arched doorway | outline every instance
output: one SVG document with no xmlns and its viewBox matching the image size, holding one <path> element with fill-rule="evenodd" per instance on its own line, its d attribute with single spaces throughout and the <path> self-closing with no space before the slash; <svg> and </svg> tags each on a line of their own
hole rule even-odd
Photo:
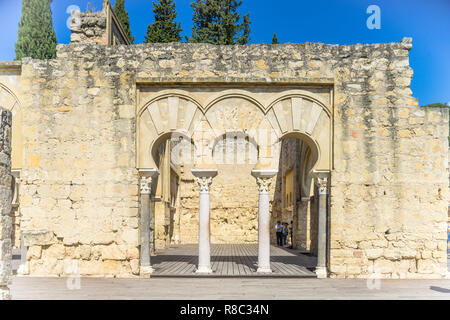
<svg viewBox="0 0 450 320">
<path fill-rule="evenodd" d="M 204 230 L 207 234 L 208 242 L 222 242 L 238 240 L 248 237 L 250 243 L 257 236 L 258 247 L 261 247 L 261 221 L 257 222 L 261 215 L 261 207 L 258 203 L 258 194 L 261 202 L 261 183 L 269 185 L 273 177 L 264 174 L 270 171 L 279 176 L 286 175 L 286 172 L 279 173 L 280 150 L 283 144 L 290 139 L 300 139 L 303 150 L 297 156 L 302 160 L 295 164 L 299 167 L 295 176 L 287 174 L 289 179 L 299 181 L 294 183 L 302 190 L 294 200 L 293 195 L 288 195 L 287 201 L 291 203 L 298 199 L 311 197 L 312 177 L 327 177 L 331 167 L 331 110 L 319 99 L 314 98 L 300 90 L 289 90 L 264 105 L 254 96 L 242 93 L 242 90 L 229 90 L 198 103 L 193 94 L 184 93 L 178 88 L 174 93 L 166 93 L 152 100 L 141 110 L 138 125 L 139 130 L 138 153 L 138 168 L 145 166 L 157 170 L 161 168 L 161 160 L 156 160 L 164 148 L 166 154 L 173 146 L 160 142 L 175 132 L 182 132 L 190 141 L 195 150 L 193 164 L 184 168 L 187 174 L 194 169 L 198 172 L 217 172 L 199 180 L 185 177 L 183 184 L 192 195 L 188 207 L 178 202 L 174 209 L 186 209 L 192 219 L 188 221 L 178 222 L 179 229 L 177 241 L 183 244 L 181 228 L 187 229 L 194 224 L 198 225 L 198 199 L 195 182 L 199 182 L 200 192 L 207 190 L 208 194 L 207 224 L 202 228 L 201 222 L 196 236 Z M 243 227 L 241 222 L 247 203 L 252 222 Z M 299 211 L 297 206 L 291 215 L 298 225 Z M 266 188 L 265 192 L 275 194 L 275 182 L 270 189 Z M 227 202 L 232 203 L 238 199 L 234 205 L 236 210 L 232 210 Z M 233 218 L 240 223 L 233 227 L 233 223 L 229 223 Z M 295 242 L 299 241 L 301 234 L 297 232 Z M 206 258 L 210 259 L 210 247 Z M 268 238 L 272 229 L 267 229 Z M 267 225 L 274 219 L 268 218 Z M 241 200 L 251 196 L 249 201 Z M 245 174 L 245 178 L 239 178 L 241 174 Z M 172 220 L 173 215 L 165 215 Z M 322 228 L 318 233 L 327 231 Z M 257 178 L 257 184 L 251 175 Z M 270 266 L 264 269 L 270 271 Z M 282 192 L 286 194 L 286 187 Z"/>
</svg>

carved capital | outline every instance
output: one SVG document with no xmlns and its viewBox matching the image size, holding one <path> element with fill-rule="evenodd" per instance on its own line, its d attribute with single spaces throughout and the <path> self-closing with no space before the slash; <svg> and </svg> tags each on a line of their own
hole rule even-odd
<svg viewBox="0 0 450 320">
<path fill-rule="evenodd" d="M 143 194 L 150 194 L 151 192 L 152 177 L 148 176 L 141 176 L 140 181 L 140 193 Z"/>
<path fill-rule="evenodd" d="M 317 177 L 316 180 L 316 184 L 319 190 L 319 194 L 327 194 L 328 181 L 328 177 Z"/>
<path fill-rule="evenodd" d="M 159 175 L 159 171 L 155 169 L 139 169 L 140 181 L 139 180 L 140 188 L 140 194 L 150 194 L 151 192 L 152 184 L 152 180 L 153 178 L 158 176 Z"/>
<path fill-rule="evenodd" d="M 269 192 L 269 188 L 272 182 L 272 177 L 257 177 L 256 180 L 258 187 L 260 193 L 267 193 Z"/>
<path fill-rule="evenodd" d="M 209 188 L 212 183 L 212 179 L 216 176 L 218 172 L 217 169 L 191 169 L 191 171 L 195 178 L 200 188 L 200 192 L 209 192 Z"/>
<path fill-rule="evenodd" d="M 209 188 L 212 183 L 212 177 L 196 177 L 196 180 L 200 188 L 200 192 L 209 192 Z"/>
<path fill-rule="evenodd" d="M 269 188 L 272 182 L 272 178 L 276 175 L 278 171 L 276 170 L 272 170 L 269 169 L 265 170 L 252 170 L 252 174 L 256 179 L 256 180 L 258 187 L 260 193 L 267 193 L 269 192 Z"/>
</svg>

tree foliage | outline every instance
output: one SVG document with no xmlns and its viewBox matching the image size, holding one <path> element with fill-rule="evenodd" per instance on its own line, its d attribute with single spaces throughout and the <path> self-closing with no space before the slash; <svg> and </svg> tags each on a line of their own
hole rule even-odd
<svg viewBox="0 0 450 320">
<path fill-rule="evenodd" d="M 250 39 L 250 15 L 246 14 L 241 21 L 241 16 L 238 12 L 238 8 L 242 5 L 242 0 L 197 0 L 191 4 L 194 11 L 193 18 L 194 25 L 192 29 L 192 36 L 188 42 L 207 43 L 222 45 L 243 44 L 247 44 Z"/>
<path fill-rule="evenodd" d="M 272 40 L 272 44 L 279 44 L 276 34 L 274 34 Z"/>
<path fill-rule="evenodd" d="M 159 3 L 152 2 L 154 6 L 153 10 L 155 17 L 154 22 L 148 26 L 147 31 L 145 38 L 145 43 L 160 43 L 177 42 L 181 41 L 181 23 L 174 22 L 177 15 L 175 4 L 172 0 L 160 0 Z"/>
<path fill-rule="evenodd" d="M 423 107 L 429 108 L 436 107 L 442 108 L 449 107 L 449 106 L 443 103 L 438 102 L 440 103 L 434 103 L 422 106 Z"/>
<path fill-rule="evenodd" d="M 53 28 L 51 7 L 50 7 L 52 0 L 22 0 L 22 16 L 19 25 L 17 41 L 15 45 L 16 56 L 16 60 L 19 60 L 25 57 L 30 57 L 36 59 L 51 59 L 56 57 L 56 49 L 57 41 L 56 34 Z"/>
<path fill-rule="evenodd" d="M 130 23 L 128 13 L 125 9 L 125 0 L 116 0 L 115 3 L 114 7 L 114 11 L 122 25 L 124 29 L 126 34 L 132 43 L 134 42 L 135 38 L 132 34 L 130 27 Z"/>
</svg>

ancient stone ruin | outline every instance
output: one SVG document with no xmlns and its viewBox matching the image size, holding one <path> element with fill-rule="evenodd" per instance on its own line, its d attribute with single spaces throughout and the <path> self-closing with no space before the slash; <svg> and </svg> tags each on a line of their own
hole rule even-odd
<svg viewBox="0 0 450 320">
<path fill-rule="evenodd" d="M 273 229 L 277 220 L 294 222 L 294 247 L 318 257 L 316 272 L 319 277 L 366 278 L 375 275 L 382 278 L 444 278 L 447 269 L 448 151 L 448 109 L 421 109 L 410 88 L 413 72 L 408 63 L 412 42 L 408 37 L 397 43 L 342 45 L 328 45 L 320 43 L 230 46 L 180 43 L 128 45 L 120 39 L 120 29 L 106 7 L 103 12 L 79 16 L 82 22 L 74 29 L 71 44 L 58 46 L 56 59 L 46 61 L 27 59 L 11 63 L 0 63 L 0 105 L 12 111 L 12 167 L 15 179 L 14 244 L 18 248 L 22 237 L 27 259 L 21 269 L 22 274 L 67 276 L 75 271 L 82 276 L 146 277 L 152 272 L 150 252 L 176 244 L 200 243 L 199 272 L 210 272 L 209 243 L 260 243 L 258 272 L 270 272 L 270 243 L 275 243 Z"/>
</svg>

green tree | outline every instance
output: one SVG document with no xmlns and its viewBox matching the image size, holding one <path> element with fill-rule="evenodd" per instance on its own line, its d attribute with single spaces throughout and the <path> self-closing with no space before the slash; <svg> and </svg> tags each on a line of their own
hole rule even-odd
<svg viewBox="0 0 450 320">
<path fill-rule="evenodd" d="M 434 107 L 445 108 L 449 107 L 449 106 L 443 103 L 439 103 L 441 102 L 437 103 L 434 103 L 422 106 L 423 107 L 430 108 Z"/>
<path fill-rule="evenodd" d="M 250 39 L 250 15 L 246 14 L 241 20 L 241 16 L 238 12 L 238 8 L 242 5 L 242 0 L 197 0 L 191 4 L 193 11 L 193 19 L 194 25 L 192 29 L 192 36 L 189 40 L 189 42 L 218 44 L 222 45 L 243 44 L 247 44 Z"/>
<path fill-rule="evenodd" d="M 124 29 L 126 34 L 132 43 L 134 42 L 135 38 L 132 34 L 130 27 L 130 23 L 128 13 L 125 9 L 125 0 L 116 0 L 115 3 L 114 7 L 114 11 L 118 17 Z"/>
<path fill-rule="evenodd" d="M 56 34 L 53 28 L 51 7 L 50 7 L 52 0 L 22 0 L 22 16 L 19 25 L 17 41 L 15 45 L 16 56 L 16 60 L 19 60 L 25 57 L 30 57 L 36 59 L 51 59 L 56 57 L 56 49 L 57 41 Z"/>
<path fill-rule="evenodd" d="M 272 44 L 279 44 L 276 34 L 274 34 L 272 40 Z"/>
<path fill-rule="evenodd" d="M 152 11 L 154 12 L 155 18 L 153 23 L 147 27 L 147 33 L 145 37 L 145 43 L 160 43 L 177 42 L 181 41 L 181 24 L 174 21 L 177 15 L 177 14 L 173 0 L 161 0 L 157 3 L 153 2 L 154 7 Z"/>
</svg>

